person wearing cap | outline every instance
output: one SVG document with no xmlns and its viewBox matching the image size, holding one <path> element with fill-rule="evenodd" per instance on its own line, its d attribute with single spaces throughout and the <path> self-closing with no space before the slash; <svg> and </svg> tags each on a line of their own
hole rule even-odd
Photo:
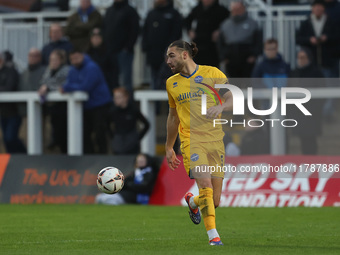
<svg viewBox="0 0 340 255">
<path fill-rule="evenodd" d="M 84 120 L 83 124 L 84 132 L 83 130 L 84 152 L 86 154 L 92 154 L 97 152 L 101 154 L 106 154 L 108 148 L 107 144 L 108 124 L 108 116 L 110 107 L 112 103 L 112 97 L 100 67 L 87 55 L 78 50 L 74 49 L 70 54 L 71 67 L 66 80 L 62 87 L 58 90 L 62 93 L 66 92 L 81 91 L 87 92 L 89 97 L 87 101 L 84 102 Z M 94 140 L 92 140 L 92 135 L 94 135 Z"/>
</svg>

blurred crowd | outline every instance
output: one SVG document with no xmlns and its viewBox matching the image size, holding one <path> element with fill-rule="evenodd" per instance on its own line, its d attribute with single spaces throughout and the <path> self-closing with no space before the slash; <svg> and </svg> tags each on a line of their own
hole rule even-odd
<svg viewBox="0 0 340 255">
<path fill-rule="evenodd" d="M 142 115 L 134 101 L 133 61 L 134 57 L 134 48 L 139 37 L 146 61 L 151 70 L 150 89 L 165 90 L 165 81 L 172 74 L 165 62 L 165 52 L 171 42 L 184 37 L 196 42 L 199 50 L 195 62 L 201 65 L 211 65 L 221 68 L 229 78 L 266 78 L 258 87 L 291 86 L 283 81 L 287 78 L 339 78 L 340 38 L 340 3 L 335 0 L 316 0 L 311 5 L 311 11 L 296 32 L 296 43 L 301 47 L 296 56 L 297 66 L 293 71 L 279 52 L 279 43 L 274 37 L 263 41 L 263 32 L 257 21 L 248 15 L 246 5 L 241 1 L 231 1 L 229 8 L 222 7 L 217 0 L 200 0 L 187 17 L 182 17 L 174 7 L 172 0 L 154 0 L 154 7 L 149 12 L 142 26 L 136 9 L 129 5 L 128 0 L 115 0 L 103 16 L 89 0 L 79 0 L 79 8 L 68 17 L 65 28 L 58 21 L 51 24 L 49 30 L 50 41 L 41 49 L 33 48 L 28 52 L 28 67 L 20 74 L 16 69 L 11 52 L 0 53 L 0 91 L 37 91 L 44 106 L 44 114 L 50 116 L 52 130 L 49 148 L 58 147 L 63 154 L 67 152 L 67 108 L 66 103 L 56 102 L 46 102 L 46 97 L 51 90 L 65 93 L 73 91 L 86 91 L 90 97 L 84 104 L 84 153 L 96 153 L 135 154 L 139 152 L 139 143 L 150 127 L 146 117 Z M 334 100 L 311 100 L 313 117 L 303 121 L 302 126 L 295 131 L 300 138 L 303 154 L 317 154 L 316 137 L 321 134 L 321 124 L 317 120 L 323 118 L 331 121 L 334 114 L 335 104 Z M 5 147 L 8 153 L 23 153 L 27 150 L 18 136 L 19 129 L 25 113 L 24 105 L 9 103 L 0 103 L 1 125 Z M 64 1 L 50 1 L 51 6 L 46 6 L 46 1 L 36 1 L 30 10 L 34 11 L 52 8 L 63 11 L 67 9 Z M 255 148 L 247 154 L 261 151 Z M 331 83 L 326 86 L 339 86 Z M 245 143 L 244 148 L 251 148 Z M 257 132 L 253 137 L 259 137 Z"/>
</svg>

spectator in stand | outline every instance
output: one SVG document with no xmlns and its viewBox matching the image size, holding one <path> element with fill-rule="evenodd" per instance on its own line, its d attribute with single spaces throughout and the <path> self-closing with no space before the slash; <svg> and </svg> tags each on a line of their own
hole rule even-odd
<svg viewBox="0 0 340 255">
<path fill-rule="evenodd" d="M 81 52 L 85 52 L 89 49 L 90 43 L 90 34 L 93 28 L 102 26 L 102 17 L 100 13 L 95 9 L 90 0 L 80 0 L 80 6 L 77 11 L 68 18 L 67 22 L 66 31 L 66 35 L 69 37 L 73 47 L 81 51 Z"/>
<path fill-rule="evenodd" d="M 13 103 L 0 103 L 0 112 L 1 120 L 0 120 L 3 136 L 5 146 L 7 153 L 25 153 L 26 151 L 25 147 L 22 142 L 19 138 L 19 130 L 22 120 L 18 112 L 17 104 Z M 8 92 L 17 91 L 19 83 L 19 75 L 15 67 L 6 64 L 6 59 L 4 53 L 0 53 L 0 92 Z"/>
<path fill-rule="evenodd" d="M 228 77 L 237 78 L 250 77 L 257 57 L 261 52 L 262 38 L 256 21 L 249 17 L 246 11 L 246 8 L 243 2 L 231 2 L 230 7 L 231 13 L 231 17 L 224 21 L 220 27 L 219 48 L 222 59 L 225 63 Z"/>
<path fill-rule="evenodd" d="M 328 17 L 334 21 L 339 27 L 340 24 L 340 2 L 337 0 L 324 0 L 325 11 Z"/>
<path fill-rule="evenodd" d="M 50 54 L 50 58 L 49 65 L 46 70 L 41 80 L 41 86 L 38 92 L 44 103 L 46 96 L 49 91 L 56 91 L 60 89 L 66 81 L 67 76 L 69 71 L 69 67 L 66 63 L 67 58 L 65 50 L 56 49 Z M 47 106 L 47 113 L 51 116 L 52 136 L 52 140 L 49 146 L 50 149 L 56 146 L 58 147 L 62 153 L 67 153 L 67 107 L 66 102 L 49 102 Z"/>
<path fill-rule="evenodd" d="M 97 152 L 103 154 L 107 154 L 108 116 L 109 110 L 112 103 L 112 98 L 103 74 L 99 66 L 87 55 L 78 50 L 75 50 L 70 53 L 70 61 L 72 65 L 68 74 L 67 80 L 66 82 L 60 91 L 62 92 L 83 91 L 88 93 L 89 99 L 84 104 L 84 129 L 83 133 L 84 149 L 84 153 L 89 154 Z M 92 140 L 92 134 L 94 134 L 95 144 Z"/>
<path fill-rule="evenodd" d="M 118 81 L 117 77 L 114 76 L 113 68 L 114 68 L 111 64 L 109 56 L 107 54 L 107 50 L 105 42 L 104 44 L 102 33 L 100 28 L 94 28 L 91 33 L 90 43 L 90 47 L 87 53 L 91 58 L 91 59 L 97 63 L 103 72 L 105 78 L 111 92 L 118 85 Z"/>
<path fill-rule="evenodd" d="M 139 152 L 140 148 L 140 141 L 144 136 L 147 132 L 149 128 L 149 123 L 139 110 L 134 104 L 134 102 L 129 100 L 129 93 L 127 89 L 122 87 L 114 89 L 114 105 L 110 112 L 110 118 L 114 126 L 112 145 L 112 149 L 115 154 L 135 154 Z M 143 128 L 139 132 L 137 126 L 138 122 L 143 123 Z"/>
<path fill-rule="evenodd" d="M 252 75 L 253 78 L 252 83 L 253 88 L 274 88 L 272 87 L 281 88 L 287 86 L 287 79 L 290 71 L 290 67 L 284 60 L 281 55 L 278 51 L 278 41 L 272 38 L 266 40 L 264 44 L 264 54 L 258 60 L 253 70 Z M 270 100 L 261 100 L 260 102 L 256 101 L 253 103 L 259 105 L 259 109 L 270 109 Z M 254 134 L 263 132 L 263 129 L 249 129 L 245 138 L 245 141 Z M 269 124 L 265 126 L 269 129 Z"/>
<path fill-rule="evenodd" d="M 166 80 L 173 75 L 173 73 L 168 65 L 165 60 L 160 66 L 160 69 L 157 77 L 156 78 L 156 87 L 160 90 L 166 90 Z M 159 109 L 158 107 L 156 110 Z"/>
<path fill-rule="evenodd" d="M 46 68 L 42 63 L 42 58 L 41 51 L 36 48 L 32 48 L 29 50 L 28 57 L 28 67 L 21 73 L 20 78 L 19 86 L 18 90 L 23 91 L 37 91 L 39 88 L 41 79 Z M 19 103 L 18 105 L 18 109 L 19 113 L 22 117 L 26 117 L 27 109 L 26 103 Z"/>
<path fill-rule="evenodd" d="M 195 58 L 195 60 L 198 64 L 205 65 L 209 65 L 219 67 L 220 58 L 218 57 L 218 53 L 216 45 L 220 33 L 219 28 L 222 22 L 230 16 L 229 10 L 219 4 L 217 0 L 200 0 L 199 4 L 193 8 L 191 12 L 188 16 L 185 21 L 186 28 L 188 32 L 190 39 L 194 41 L 197 45 L 199 49 L 199 52 Z"/>
<path fill-rule="evenodd" d="M 150 10 L 146 18 L 143 29 L 142 42 L 142 48 L 146 55 L 146 59 L 148 64 L 151 68 L 151 89 L 160 89 L 157 83 L 157 78 L 159 75 L 162 63 L 164 62 L 164 58 L 166 50 L 170 43 L 181 38 L 182 34 L 182 20 L 181 16 L 178 11 L 174 9 L 173 5 L 170 0 L 154 0 L 154 9 Z"/>
<path fill-rule="evenodd" d="M 49 37 L 50 35 L 50 42 L 43 47 L 42 52 L 42 64 L 47 66 L 48 64 L 49 66 L 49 58 L 52 51 L 56 49 L 60 49 L 64 50 L 67 54 L 72 50 L 72 44 L 64 37 L 63 30 L 59 23 L 52 23 L 50 26 Z"/>
<path fill-rule="evenodd" d="M 69 0 L 38 0 L 34 1 L 30 8 L 30 12 L 50 11 L 68 11 L 69 9 Z"/>
<path fill-rule="evenodd" d="M 16 65 L 13 60 L 13 56 L 12 52 L 11 52 L 7 50 L 3 52 L 5 59 L 5 65 L 10 68 L 13 68 L 17 75 L 17 77 L 19 77 L 19 73 L 18 73 Z"/>
<path fill-rule="evenodd" d="M 281 55 L 278 51 L 278 40 L 271 38 L 273 39 L 267 39 L 264 44 L 264 54 L 258 61 L 253 70 L 252 75 L 253 78 L 262 78 L 262 84 L 253 84 L 261 87 L 270 88 L 277 87 L 281 88 L 286 86 L 287 78 L 290 71 L 290 67 L 284 60 Z"/>
<path fill-rule="evenodd" d="M 40 85 L 40 82 L 44 72 L 46 68 L 42 65 L 42 56 L 40 51 L 36 48 L 32 48 L 29 50 L 28 57 L 28 65 L 27 69 L 24 70 L 20 77 L 20 83 L 19 90 L 24 91 L 37 91 Z"/>
<path fill-rule="evenodd" d="M 312 3 L 312 12 L 309 18 L 301 23 L 300 29 L 298 30 L 296 38 L 298 44 L 311 50 L 313 54 L 313 58 L 316 59 L 316 62 L 321 69 L 325 78 L 339 78 L 339 60 L 338 56 L 339 44 L 339 36 L 337 24 L 326 15 L 325 10 L 324 1 L 317 0 Z M 328 99 L 324 107 L 324 112 L 326 120 L 332 120 L 334 109 L 334 99 Z M 333 87 L 334 86 L 338 86 L 338 82 L 333 79 L 328 79 L 327 86 Z"/>
<path fill-rule="evenodd" d="M 107 52 L 117 77 L 122 78 L 122 83 L 119 85 L 123 85 L 130 93 L 133 97 L 133 90 L 132 69 L 134 54 L 134 46 L 137 40 L 139 31 L 139 17 L 135 9 L 129 5 L 127 0 L 115 0 L 112 6 L 107 9 L 104 21 L 104 42 L 108 45 Z"/>
<path fill-rule="evenodd" d="M 324 2 L 319 0 L 315 0 L 312 5 L 312 12 L 310 16 L 306 20 L 302 22 L 300 28 L 297 33 L 297 42 L 299 45 L 310 49 L 316 62 L 321 69 L 323 73 L 326 78 L 331 78 L 338 77 L 339 64 L 336 57 L 335 57 L 339 40 L 339 35 L 336 34 L 337 29 L 335 23 L 326 15 L 325 10 Z"/>
<path fill-rule="evenodd" d="M 159 166 L 154 159 L 149 156 L 145 154 L 138 154 L 135 161 L 135 170 L 131 173 L 126 176 L 123 189 L 119 193 L 113 194 L 107 194 L 101 193 L 96 196 L 95 203 L 100 204 L 114 205 L 131 204 L 148 204 L 155 182 L 157 178 Z"/>
<path fill-rule="evenodd" d="M 313 115 L 309 116 L 306 116 L 298 109 L 294 106 L 290 105 L 287 106 L 287 112 L 290 117 L 298 122 L 298 125 L 291 131 L 300 138 L 302 154 L 311 155 L 316 155 L 318 150 L 317 137 L 322 134 L 322 107 L 325 100 L 319 99 L 312 99 L 303 105 Z M 310 79 L 306 80 L 305 78 L 324 78 L 323 74 L 318 66 L 313 63 L 313 55 L 309 48 L 301 48 L 297 55 L 297 68 L 290 73 L 289 77 L 295 79 L 291 79 L 287 86 L 296 87 L 320 87 L 322 84 L 321 79 Z"/>
</svg>

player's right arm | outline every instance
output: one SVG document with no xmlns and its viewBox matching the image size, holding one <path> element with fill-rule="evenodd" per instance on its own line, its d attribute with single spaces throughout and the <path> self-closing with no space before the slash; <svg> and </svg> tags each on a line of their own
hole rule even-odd
<svg viewBox="0 0 340 255">
<path fill-rule="evenodd" d="M 173 170 L 178 167 L 179 163 L 180 165 L 180 160 L 176 157 L 176 153 L 173 149 L 173 147 L 177 138 L 178 132 L 179 118 L 177 113 L 176 108 L 169 108 L 169 112 L 167 122 L 167 137 L 165 146 L 167 162 L 171 170 Z"/>
</svg>

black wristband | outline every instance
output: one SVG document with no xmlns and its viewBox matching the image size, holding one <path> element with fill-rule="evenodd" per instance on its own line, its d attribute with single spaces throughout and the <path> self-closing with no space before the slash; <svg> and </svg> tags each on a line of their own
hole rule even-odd
<svg viewBox="0 0 340 255">
<path fill-rule="evenodd" d="M 222 96 L 230 90 L 226 88 L 222 88 L 218 90 L 220 91 L 218 92 L 220 96 Z"/>
</svg>

